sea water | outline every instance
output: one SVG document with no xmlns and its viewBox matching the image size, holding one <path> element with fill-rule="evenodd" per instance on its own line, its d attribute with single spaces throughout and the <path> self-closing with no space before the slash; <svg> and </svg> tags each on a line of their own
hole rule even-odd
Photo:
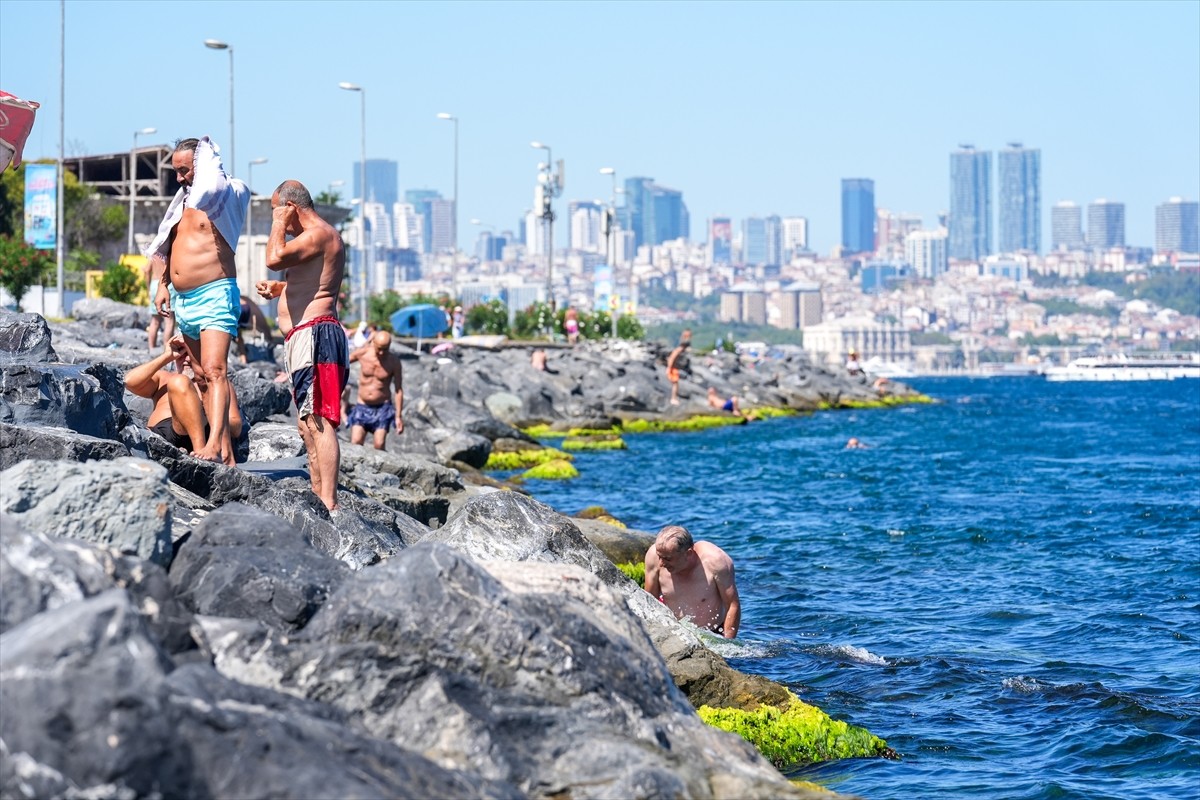
<svg viewBox="0 0 1200 800">
<path fill-rule="evenodd" d="M 866 798 L 1200 798 L 1200 382 L 1050 383 L 1034 378 L 912 380 L 938 403 L 868 411 L 836 411 L 696 433 L 627 436 L 629 451 L 578 455 L 578 480 L 530 483 L 536 497 L 569 514 L 598 503 L 632 527 L 653 531 L 666 524 L 684 524 L 698 537 L 716 542 L 733 557 L 744 610 L 739 641 L 719 646 L 735 668 L 776 679 L 837 718 L 868 728 L 901 753 L 901 760 L 847 760 L 804 768 L 791 775 Z M 868 449 L 844 449 L 850 436 L 866 442 Z"/>
</svg>

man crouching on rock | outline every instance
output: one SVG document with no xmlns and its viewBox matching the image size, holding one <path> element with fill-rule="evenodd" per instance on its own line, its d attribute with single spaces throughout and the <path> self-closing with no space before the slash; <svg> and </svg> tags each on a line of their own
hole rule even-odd
<svg viewBox="0 0 1200 800">
<path fill-rule="evenodd" d="M 740 623 L 740 600 L 735 581 L 735 570 L 731 558 L 717 546 L 705 541 L 694 542 L 687 528 L 672 525 L 662 528 L 645 557 L 645 590 L 666 604 L 678 619 L 687 619 L 696 625 L 720 634 L 727 639 L 736 638 Z"/>
<path fill-rule="evenodd" d="M 273 220 L 267 247 L 266 266 L 287 276 L 283 294 L 293 327 L 285 336 L 285 360 L 299 417 L 298 428 L 307 449 L 312 490 L 331 512 L 339 508 L 336 495 L 341 450 L 336 433 L 341 420 L 341 396 L 349 375 L 347 338 L 337 316 L 336 300 L 343 278 L 345 262 L 343 244 L 338 232 L 315 212 L 309 191 L 299 181 L 287 180 L 276 189 L 272 197 Z"/>
<path fill-rule="evenodd" d="M 153 400 L 154 406 L 147 422 L 149 429 L 171 444 L 195 456 L 207 441 L 210 430 L 200 395 L 206 379 L 193 371 L 190 353 L 182 336 L 177 335 L 167 342 L 167 349 L 153 359 L 128 371 L 125 377 L 125 386 L 131 393 Z M 229 424 L 225 430 L 222 451 L 227 454 L 223 461 L 230 466 L 234 465 L 232 439 L 241 435 L 242 423 L 235 392 L 231 383 L 228 408 Z M 173 361 L 176 371 L 170 372 L 165 368 Z"/>
</svg>

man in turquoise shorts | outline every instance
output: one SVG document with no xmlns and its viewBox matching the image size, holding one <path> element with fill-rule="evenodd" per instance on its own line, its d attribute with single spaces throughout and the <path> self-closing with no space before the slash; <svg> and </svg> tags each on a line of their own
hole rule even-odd
<svg viewBox="0 0 1200 800">
<path fill-rule="evenodd" d="M 202 375 L 204 408 L 211 427 L 207 440 L 195 453 L 197 458 L 233 464 L 233 455 L 225 444 L 229 421 L 230 387 L 226 371 L 230 343 L 236 336 L 241 297 L 236 280 L 235 251 L 249 203 L 249 192 L 243 182 L 227 177 L 216 146 L 206 137 L 178 140 L 171 161 L 181 187 L 172 202 L 146 255 L 166 266 L 154 302 L 156 311 L 164 315 L 173 314 L 191 357 L 191 364 Z"/>
</svg>

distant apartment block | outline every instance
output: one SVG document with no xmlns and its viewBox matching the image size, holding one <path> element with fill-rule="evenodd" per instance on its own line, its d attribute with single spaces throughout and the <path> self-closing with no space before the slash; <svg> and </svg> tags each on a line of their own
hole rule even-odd
<svg viewBox="0 0 1200 800">
<path fill-rule="evenodd" d="M 1013 253 L 1021 251 L 1040 252 L 1041 246 L 1040 159 L 1040 150 L 1023 147 L 1020 143 L 1010 143 L 1008 147 L 998 153 L 998 185 L 999 249 L 1001 253 Z"/>
<path fill-rule="evenodd" d="M 732 260 L 732 243 L 733 235 L 731 219 L 727 217 L 714 217 L 709 220 L 708 232 L 709 264 L 729 264 Z"/>
<path fill-rule="evenodd" d="M 757 325 L 767 325 L 767 310 L 766 293 L 753 284 L 737 284 L 721 294 L 719 314 L 721 321 Z"/>
<path fill-rule="evenodd" d="M 905 247 L 905 240 L 910 233 L 921 229 L 922 221 L 918 215 L 904 213 L 896 215 L 886 209 L 878 209 L 876 217 L 876 246 L 875 253 L 878 258 L 897 259 L 904 257 Z"/>
<path fill-rule="evenodd" d="M 1069 201 L 1060 201 L 1051 209 L 1052 250 L 1057 252 L 1083 250 L 1086 245 L 1082 224 L 1082 210 L 1076 203 Z"/>
<path fill-rule="evenodd" d="M 949 257 L 962 260 L 978 261 L 992 252 L 991 169 L 991 153 L 987 151 L 978 151 L 971 145 L 962 145 L 960 150 L 950 155 L 950 186 L 951 190 L 949 222 Z"/>
<path fill-rule="evenodd" d="M 784 262 L 789 262 L 797 253 L 808 251 L 808 240 L 809 234 L 807 217 L 786 217 L 781 220 L 783 257 Z"/>
<path fill-rule="evenodd" d="M 398 203 L 392 205 L 393 236 L 397 247 L 413 250 L 418 253 L 424 252 L 423 241 L 423 220 L 411 203 Z"/>
<path fill-rule="evenodd" d="M 915 275 L 923 279 L 932 280 L 945 273 L 948 268 L 948 233 L 944 228 L 936 231 L 917 230 L 907 235 L 905 242 L 905 259 L 911 266 Z"/>
<path fill-rule="evenodd" d="M 454 201 L 441 198 L 430 201 L 431 225 L 431 252 L 443 252 L 455 250 L 454 209 Z"/>
<path fill-rule="evenodd" d="M 680 191 L 661 186 L 655 183 L 653 178 L 633 177 L 625 180 L 625 205 L 620 209 L 622 229 L 634 232 L 635 248 L 645 245 L 656 245 L 668 241 L 689 236 L 690 218 Z"/>
<path fill-rule="evenodd" d="M 1102 250 L 1125 245 L 1125 207 L 1123 203 L 1100 199 L 1088 204 L 1086 241 L 1089 248 Z"/>
<path fill-rule="evenodd" d="M 605 207 L 592 201 L 571 201 L 568 205 L 568 218 L 570 227 L 569 240 L 569 249 L 592 253 L 600 253 L 604 251 L 605 245 L 603 233 L 603 226 Z"/>
<path fill-rule="evenodd" d="M 742 246 L 741 261 L 745 264 L 755 264 L 760 265 L 768 263 L 768 245 L 767 222 L 763 217 L 747 217 L 742 224 Z"/>
<path fill-rule="evenodd" d="M 779 311 L 778 319 L 771 319 L 771 324 L 779 328 L 789 330 L 798 330 L 807 326 L 819 324 L 823 316 L 823 308 L 820 285 L 816 283 L 795 282 L 785 286 L 773 295 L 774 302 Z"/>
<path fill-rule="evenodd" d="M 841 180 L 841 208 L 842 230 L 841 244 L 845 253 L 873 253 L 875 249 L 875 207 L 874 180 L 864 178 L 852 178 Z"/>
<path fill-rule="evenodd" d="M 1199 203 L 1195 201 L 1187 201 L 1180 197 L 1174 197 L 1156 207 L 1156 225 L 1155 250 L 1159 253 L 1200 253 L 1200 215 L 1198 215 Z"/>
<path fill-rule="evenodd" d="M 429 189 L 410 189 L 405 191 L 404 198 L 405 202 L 413 206 L 422 219 L 421 241 L 423 246 L 422 252 L 429 253 L 434 251 L 433 242 L 433 226 L 432 201 L 442 198 L 438 191 Z"/>
<path fill-rule="evenodd" d="M 382 204 L 385 208 L 390 209 L 399 199 L 398 165 L 396 161 L 385 159 L 368 159 L 366 161 L 366 181 L 367 185 L 366 200 Z M 360 187 L 362 178 L 361 163 L 356 161 L 353 165 L 353 197 L 363 197 Z"/>
</svg>

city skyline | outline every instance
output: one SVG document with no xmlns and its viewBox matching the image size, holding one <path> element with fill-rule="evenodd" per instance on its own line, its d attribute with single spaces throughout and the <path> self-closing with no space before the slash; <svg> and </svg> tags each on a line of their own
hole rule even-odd
<svg viewBox="0 0 1200 800">
<path fill-rule="evenodd" d="M 206 132 L 237 156 L 236 175 L 251 158 L 270 158 L 253 172 L 260 195 L 292 176 L 319 192 L 339 179 L 350 196 L 360 152 L 360 99 L 365 102 L 367 160 L 397 160 L 399 192 L 427 187 L 450 199 L 455 193 L 455 135 L 460 119 L 458 245 L 469 252 L 482 227 L 468 224 L 475 217 L 498 231 L 513 230 L 530 204 L 540 153 L 529 142 L 543 140 L 567 166 L 566 192 L 557 201 L 556 244 L 568 241 L 566 202 L 609 199 L 612 166 L 620 184 L 639 175 L 682 193 L 695 242 L 714 218 L 807 217 L 809 247 L 826 254 L 840 241 L 840 181 L 853 175 L 874 179 L 876 207 L 920 216 L 928 229 L 951 204 L 946 156 L 963 140 L 992 153 L 1017 140 L 1041 151 L 1041 228 L 1048 232 L 1054 203 L 1109 198 L 1125 204 L 1128 244 L 1153 246 L 1156 208 L 1171 197 L 1200 198 L 1200 3 L 1108 3 L 1085 7 L 1068 3 L 645 4 L 615 6 L 604 16 L 581 4 L 340 4 L 338 15 L 317 23 L 278 4 L 212 2 L 198 25 L 193 4 L 162 2 L 150 16 L 139 3 L 68 3 L 67 9 L 67 154 L 128 151 L 134 130 L 155 125 L 160 141 Z M 58 3 L 1 0 L 0 25 L 23 33 L 0 50 L 3 89 L 43 104 L 25 153 L 28 160 L 58 155 Z M 236 58 L 236 143 L 229 139 L 229 56 L 203 47 L 206 37 L 229 42 Z M 978 47 L 1009 39 L 1022 42 L 1021 60 L 979 59 Z M 633 34 L 656 43 L 636 59 L 617 58 Z M 196 34 L 164 33 L 168 19 L 187 19 Z M 339 80 L 364 87 L 362 98 L 338 89 Z M 289 68 L 284 51 L 307 54 Z M 113 75 L 131 76 L 114 93 Z M 722 52 L 721 59 L 695 58 L 704 52 Z M 455 129 L 436 114 L 453 114 Z M 914 35 L 930 46 L 911 48 Z"/>
</svg>

